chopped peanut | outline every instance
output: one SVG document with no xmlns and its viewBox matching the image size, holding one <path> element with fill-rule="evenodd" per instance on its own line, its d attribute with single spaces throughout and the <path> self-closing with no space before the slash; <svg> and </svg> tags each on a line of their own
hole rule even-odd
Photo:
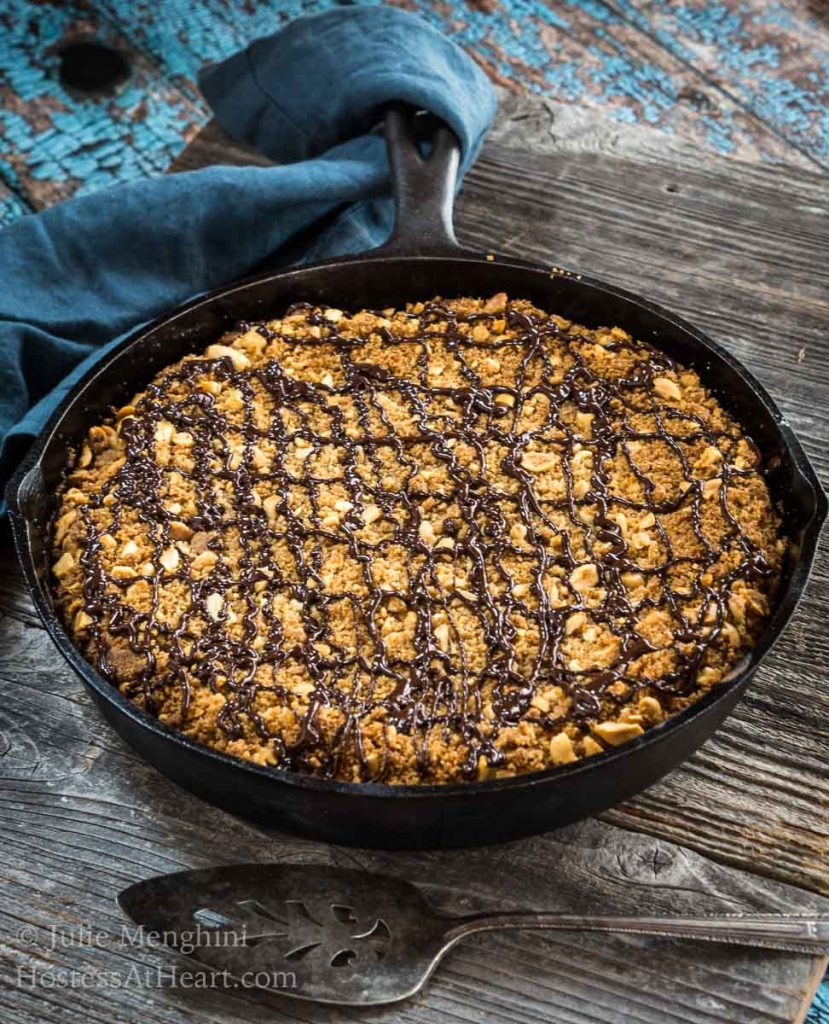
<svg viewBox="0 0 829 1024">
<path fill-rule="evenodd" d="M 208 347 L 204 355 L 209 359 L 216 359 L 229 358 L 237 371 L 246 369 L 250 367 L 251 361 L 245 353 L 239 350 L 223 345 L 215 344 Z"/>
<path fill-rule="evenodd" d="M 681 393 L 679 388 L 675 382 L 669 378 L 663 377 L 654 378 L 654 389 L 659 396 L 664 399 L 674 401 L 678 401 L 681 397 Z"/>
<path fill-rule="evenodd" d="M 597 566 L 592 563 L 587 563 L 579 566 L 574 569 L 569 578 L 571 586 L 578 592 L 583 593 L 598 585 L 599 579 L 599 574 Z"/>
<path fill-rule="evenodd" d="M 614 746 L 624 743 L 642 734 L 644 730 L 638 723 L 624 722 L 611 722 L 599 722 L 592 727 L 592 732 L 602 740 Z"/>
<path fill-rule="evenodd" d="M 549 746 L 551 758 L 554 764 L 559 765 L 571 763 L 577 760 L 577 756 L 570 737 L 564 732 L 560 732 L 551 738 Z"/>
</svg>

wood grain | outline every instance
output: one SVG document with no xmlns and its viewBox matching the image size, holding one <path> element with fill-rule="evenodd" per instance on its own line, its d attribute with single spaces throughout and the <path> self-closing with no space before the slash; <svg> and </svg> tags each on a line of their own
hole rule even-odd
<svg viewBox="0 0 829 1024">
<path fill-rule="evenodd" d="M 829 186 L 824 178 L 805 173 L 711 161 L 707 169 L 666 169 L 643 162 L 603 158 L 589 153 L 541 156 L 491 145 L 462 192 L 458 214 L 463 236 L 471 245 L 489 247 L 599 276 L 649 296 L 699 323 L 749 366 L 768 387 L 799 434 L 824 481 L 829 479 L 827 396 L 829 384 L 825 325 L 829 316 L 824 219 L 829 210 Z M 661 835 L 726 861 L 828 892 L 829 786 L 825 752 L 829 738 L 828 639 L 820 624 L 829 586 L 829 559 L 821 552 L 810 590 L 790 627 L 730 722 L 694 759 L 643 796 L 608 816 L 608 820 Z"/>
<path fill-rule="evenodd" d="M 744 161 L 785 161 L 791 165 L 827 167 L 829 152 L 823 118 L 827 89 L 829 24 L 807 0 L 699 1 L 680 5 L 640 0 L 556 0 L 555 4 L 534 0 L 394 0 L 415 11 L 466 48 L 498 84 L 522 94 L 535 94 L 561 106 L 564 121 L 581 135 L 599 112 L 619 137 L 633 129 L 659 138 L 666 153 L 682 148 L 704 154 L 726 153 Z M 295 17 L 332 7 L 336 0 L 268 0 L 257 4 L 220 0 L 194 5 L 136 4 L 128 0 L 74 0 L 70 3 L 21 0 L 0 15 L 3 75 L 0 86 L 0 176 L 22 202 L 0 195 L 0 223 L 75 194 L 163 172 L 210 115 L 195 83 L 200 66 L 224 58 Z M 68 42 L 95 39 L 119 50 L 131 64 L 131 78 L 111 96 L 80 96 L 62 86 L 58 72 L 61 50 Z"/>
<path fill-rule="evenodd" d="M 7 1007 L 15 1023 L 118 1019 L 154 1022 L 364 1019 L 404 1022 L 444 1019 L 478 1022 L 792 1022 L 802 1017 L 825 960 L 592 936 L 492 935 L 469 941 L 454 952 L 423 996 L 397 1008 L 369 1013 L 334 1011 L 250 992 L 185 991 L 151 975 L 139 986 L 62 992 L 18 983 L 17 970 L 92 967 L 129 978 L 131 967 L 163 969 L 178 961 L 169 953 L 122 945 L 112 894 L 130 881 L 182 867 L 274 858 L 354 864 L 410 878 L 454 910 L 492 904 L 673 912 L 828 905 L 813 893 L 829 892 L 826 809 L 829 793 L 825 756 L 829 702 L 825 667 L 829 644 L 820 623 L 829 580 L 825 555 L 797 617 L 734 717 L 697 756 L 649 792 L 598 821 L 492 849 L 394 855 L 325 847 L 257 828 L 183 794 L 132 754 L 101 721 L 80 685 L 59 660 L 25 596 L 6 541 L 0 544 L 0 851 L 0 926 L 8 936 Z M 544 115 L 531 105 L 499 134 L 465 184 L 457 213 L 460 232 L 469 243 L 594 273 L 659 299 L 705 326 L 763 377 L 808 446 L 824 479 L 829 470 L 827 449 L 826 280 L 823 231 L 829 196 L 826 180 L 809 173 L 707 160 L 660 162 L 652 147 L 630 139 L 602 155 L 603 128 L 559 152 L 550 124 L 539 152 L 527 152 Z M 178 166 L 250 160 L 213 128 L 185 154 Z M 50 927 L 71 939 L 84 923 L 108 932 L 103 948 L 50 948 Z M 35 927 L 33 945 L 18 937 L 24 924 Z"/>
<path fill-rule="evenodd" d="M 829 93 L 823 75 L 829 50 L 829 11 L 825 5 L 802 0 L 786 0 L 782 3 L 745 4 L 742 0 L 694 0 L 681 4 L 643 0 L 608 0 L 609 4 L 679 60 L 691 66 L 714 89 L 749 110 L 790 145 L 826 168 L 829 159 L 829 141 L 823 119 Z"/>
<path fill-rule="evenodd" d="M 818 105 L 827 77 L 821 58 L 829 35 L 819 17 L 811 16 L 807 0 L 752 0 L 752 4 L 705 0 L 679 6 L 667 0 L 637 3 L 632 0 L 546 0 L 392 0 L 397 5 L 412 10 L 467 49 L 500 85 L 577 106 L 582 111 L 602 109 L 622 124 L 650 125 L 689 141 L 708 153 L 727 153 L 745 160 L 770 159 L 809 163 L 826 155 Z M 193 81 L 201 64 L 221 59 L 258 36 L 271 33 L 293 17 L 331 7 L 334 0 L 269 0 L 255 4 L 218 0 L 192 7 L 166 5 L 162 12 L 123 0 L 105 0 L 99 5 L 141 51 L 149 53 L 173 80 Z"/>
<path fill-rule="evenodd" d="M 112 897 L 123 886 L 156 873 L 237 861 L 287 860 L 357 866 L 399 875 L 422 885 L 436 905 L 458 913 L 495 906 L 666 913 L 829 908 L 828 901 L 783 884 L 723 867 L 669 843 L 593 821 L 552 834 L 489 849 L 432 853 L 385 853 L 335 848 L 294 839 L 253 826 L 206 805 L 168 783 L 126 748 L 100 719 L 80 685 L 57 658 L 43 629 L 8 615 L 0 621 L 0 743 L 0 844 L 3 884 L 0 894 L 0 923 L 5 943 L 6 1019 L 16 1022 L 140 1020 L 148 1024 L 197 1019 L 208 1021 L 368 1019 L 393 1023 L 448 1019 L 464 1022 L 603 1022 L 751 1024 L 793 1021 L 821 963 L 808 958 L 687 943 L 526 932 L 481 937 L 457 947 L 424 994 L 398 1008 L 363 1013 L 338 1011 L 237 990 L 202 992 L 172 988 L 170 976 L 141 975 L 140 984 L 130 984 L 131 970 L 166 970 L 187 964 L 171 954 L 128 942 Z M 59 972 L 86 969 L 114 974 L 124 986 L 72 988 L 71 997 L 43 986 Z M 105 935 L 84 944 L 83 927 Z"/>
<path fill-rule="evenodd" d="M 206 105 L 192 84 L 172 82 L 146 55 L 132 45 L 118 26 L 106 20 L 85 0 L 68 3 L 27 3 L 0 10 L 3 73 L 0 77 L 0 175 L 29 208 L 40 209 L 73 195 L 164 172 L 172 159 L 196 133 L 208 117 Z M 61 50 L 70 43 L 95 40 L 121 53 L 132 68 L 129 80 L 111 94 L 91 95 L 75 93 L 62 85 L 59 73 Z M 4 210 L 8 220 L 13 211 Z"/>
</svg>

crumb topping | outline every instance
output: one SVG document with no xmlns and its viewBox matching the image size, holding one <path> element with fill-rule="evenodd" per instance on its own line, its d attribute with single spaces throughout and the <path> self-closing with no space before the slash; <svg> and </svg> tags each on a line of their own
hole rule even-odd
<svg viewBox="0 0 829 1024">
<path fill-rule="evenodd" d="M 784 548 L 754 445 L 692 372 L 618 328 L 590 330 L 501 294 L 485 299 L 434 300 L 400 309 L 354 312 L 299 304 L 269 323 L 246 325 L 164 371 L 129 404 L 92 429 L 70 463 L 53 526 L 55 599 L 75 640 L 99 671 L 145 710 L 199 742 L 258 763 L 347 780 L 410 783 L 485 779 L 570 763 L 637 737 L 715 686 L 754 644 L 767 619 Z"/>
</svg>

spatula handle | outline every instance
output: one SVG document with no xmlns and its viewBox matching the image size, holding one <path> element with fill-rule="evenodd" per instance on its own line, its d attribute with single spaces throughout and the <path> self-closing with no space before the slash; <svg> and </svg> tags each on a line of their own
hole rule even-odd
<svg viewBox="0 0 829 1024">
<path fill-rule="evenodd" d="M 592 931 L 691 939 L 767 948 L 816 955 L 829 955 L 829 915 L 754 914 L 695 917 L 651 917 L 585 916 L 548 913 L 517 913 L 484 914 L 461 919 L 448 935 L 453 942 L 471 932 L 504 928 Z"/>
</svg>

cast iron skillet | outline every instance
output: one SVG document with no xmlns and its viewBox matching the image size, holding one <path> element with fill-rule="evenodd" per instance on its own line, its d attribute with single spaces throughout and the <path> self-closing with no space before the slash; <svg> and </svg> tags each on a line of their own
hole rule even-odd
<svg viewBox="0 0 829 1024">
<path fill-rule="evenodd" d="M 732 710 L 757 667 L 787 623 L 806 584 L 827 507 L 826 498 L 798 440 L 762 386 L 734 358 L 695 328 L 651 303 L 592 278 L 523 263 L 508 257 L 487 258 L 457 246 L 452 227 L 452 208 L 459 158 L 458 142 L 447 128 L 438 128 L 427 160 L 415 143 L 412 118 L 400 108 L 388 112 L 386 130 L 396 198 L 396 227 L 387 245 L 363 255 L 260 276 L 221 289 L 193 301 L 134 333 L 81 379 L 61 403 L 8 487 L 8 504 L 18 553 L 35 605 L 58 648 L 89 689 L 106 719 L 133 748 L 174 781 L 213 803 L 280 827 L 336 843 L 393 848 L 447 847 L 490 843 L 545 830 L 593 814 L 638 792 L 683 761 L 707 739 Z M 328 781 L 250 764 L 191 742 L 136 708 L 84 660 L 62 627 L 50 598 L 47 526 L 68 450 L 111 406 L 121 406 L 160 369 L 205 346 L 233 323 L 277 314 L 300 299 L 347 308 L 380 308 L 435 296 L 488 295 L 501 290 L 592 327 L 619 325 L 697 370 L 705 384 L 751 433 L 769 467 L 769 484 L 792 548 L 773 616 L 755 649 L 739 663 L 729 678 L 693 706 L 622 747 L 575 764 L 511 778 L 476 783 L 398 787 Z"/>
</svg>

